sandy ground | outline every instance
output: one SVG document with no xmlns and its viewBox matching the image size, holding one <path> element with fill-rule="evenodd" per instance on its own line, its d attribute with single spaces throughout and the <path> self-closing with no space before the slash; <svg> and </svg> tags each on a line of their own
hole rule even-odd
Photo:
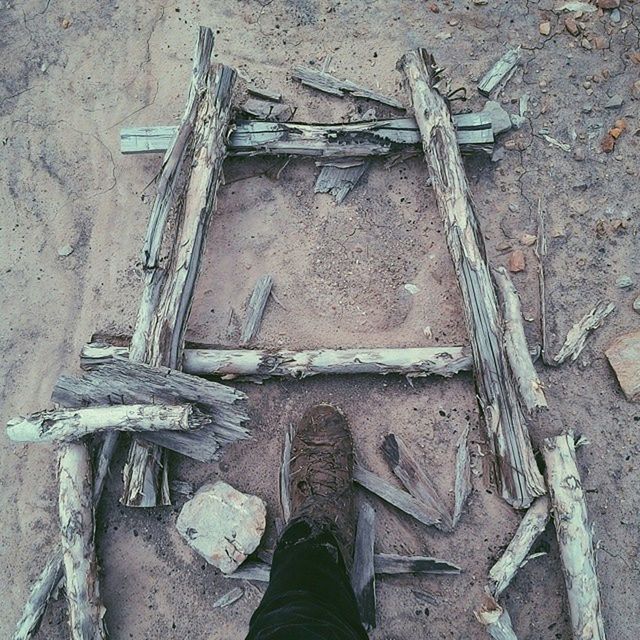
<svg viewBox="0 0 640 640">
<path fill-rule="evenodd" d="M 625 402 L 602 353 L 613 337 L 640 324 L 630 305 L 638 293 L 638 103 L 631 94 L 640 69 L 628 56 L 640 50 L 636 2 L 622 0 L 620 22 L 598 12 L 583 17 L 585 36 L 606 48 L 589 50 L 566 31 L 551 2 L 344 2 L 303 0 L 100 3 L 15 0 L 1 5 L 0 182 L 0 346 L 3 362 L 1 419 L 46 407 L 57 375 L 78 370 L 78 350 L 95 329 L 130 334 L 141 290 L 139 256 L 160 156 L 121 157 L 118 136 L 123 124 L 174 124 L 182 111 L 198 24 L 217 29 L 216 55 L 249 79 L 281 90 L 301 121 L 344 121 L 356 110 L 376 105 L 324 96 L 290 81 L 291 67 L 333 56 L 332 71 L 409 101 L 394 65 L 405 49 L 427 45 L 458 85 L 468 87 L 470 100 L 457 108 L 482 108 L 475 82 L 507 45 L 523 45 L 523 64 L 500 97 L 506 109 L 516 114 L 520 95 L 531 97 L 527 124 L 501 138 L 502 161 L 469 160 L 467 170 L 492 262 L 502 265 L 523 232 L 535 233 L 537 197 L 545 196 L 550 243 L 547 275 L 551 350 L 555 354 L 571 324 L 602 297 L 615 302 L 618 311 L 592 339 L 576 363 L 541 371 L 552 412 L 533 431 L 534 442 L 570 426 L 589 439 L 578 457 L 597 538 L 605 623 L 610 639 L 633 640 L 640 637 L 638 407 Z M 231 308 L 239 315 L 258 275 L 272 273 L 280 305 L 270 302 L 258 344 L 293 348 L 457 344 L 466 342 L 455 279 L 423 162 L 417 158 L 388 170 L 378 161 L 341 207 L 311 191 L 317 170 L 312 161 L 293 161 L 276 182 L 264 175 L 272 160 L 229 161 L 196 295 L 188 339 L 232 346 L 238 338 L 227 326 Z M 351 418 L 358 456 L 373 469 L 390 478 L 379 451 L 382 436 L 393 430 L 413 444 L 442 491 L 452 499 L 454 444 L 466 423 L 472 425 L 474 494 L 455 534 L 434 533 L 372 499 L 377 515 L 378 551 L 434 554 L 462 565 L 461 577 L 382 579 L 378 586 L 379 624 L 372 638 L 485 638 L 472 612 L 480 603 L 488 569 L 515 531 L 519 516 L 496 496 L 483 471 L 484 440 L 470 375 L 448 381 L 366 377 L 247 385 L 253 439 L 228 448 L 218 464 L 204 465 L 181 460 L 173 464 L 172 476 L 199 482 L 220 478 L 266 499 L 270 516 L 265 546 L 274 544 L 279 456 L 283 428 L 315 401 L 335 401 Z M 264 586 L 246 586 L 244 598 L 228 609 L 211 611 L 211 603 L 233 586 L 185 546 L 173 526 L 180 507 L 134 511 L 118 505 L 123 448 L 99 510 L 97 538 L 107 623 L 113 638 L 241 639 Z M 0 460 L 0 636 L 9 638 L 33 580 L 57 539 L 54 449 L 10 445 L 3 432 Z M 569 639 L 567 604 L 552 527 L 534 549 L 549 552 L 523 569 L 504 597 L 520 639 Z M 516 277 L 532 343 L 539 342 L 539 309 L 533 253 L 526 246 L 527 269 Z M 65 599 L 49 607 L 37 638 L 67 638 Z M 611 154 L 600 153 L 600 137 L 621 116 L 628 126 Z M 414 590 L 436 593 L 438 603 L 424 608 Z M 569 153 L 545 142 L 542 130 L 571 147 Z M 614 284 L 619 275 L 630 275 L 635 287 L 621 290 Z M 603 108 L 615 93 L 625 99 L 620 109 Z M 548 19 L 552 34 L 542 37 L 538 25 Z M 60 258 L 58 250 L 69 243 L 74 253 Z M 420 288 L 413 297 L 402 286 L 408 282 Z"/>
</svg>

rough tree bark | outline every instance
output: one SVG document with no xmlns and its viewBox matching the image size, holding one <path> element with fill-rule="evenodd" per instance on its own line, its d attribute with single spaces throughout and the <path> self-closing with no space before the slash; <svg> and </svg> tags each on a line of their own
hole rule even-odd
<svg viewBox="0 0 640 640">
<path fill-rule="evenodd" d="M 472 201 L 448 106 L 436 87 L 438 80 L 434 61 L 423 48 L 407 53 L 400 63 L 409 82 L 416 119 L 422 135 L 423 148 L 439 209 L 444 221 L 447 241 L 462 294 L 466 322 L 470 337 L 479 400 L 487 429 L 490 447 L 496 466 L 498 486 L 503 498 L 515 508 L 527 508 L 534 498 L 545 493 L 544 482 L 536 464 L 524 414 L 520 406 L 516 386 L 507 364 L 501 316 L 494 286 L 485 256 L 484 243 Z"/>
</svg>

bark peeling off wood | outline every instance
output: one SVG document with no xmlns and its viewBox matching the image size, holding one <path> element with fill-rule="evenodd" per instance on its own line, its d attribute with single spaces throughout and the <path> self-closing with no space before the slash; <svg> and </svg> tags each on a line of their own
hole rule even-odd
<svg viewBox="0 0 640 640">
<path fill-rule="evenodd" d="M 273 278 L 269 275 L 264 275 L 259 278 L 254 288 L 247 306 L 245 318 L 242 330 L 240 342 L 241 346 L 246 346 L 256 337 L 259 332 L 266 306 L 273 284 Z"/>
<path fill-rule="evenodd" d="M 468 424 L 460 437 L 456 446 L 455 474 L 454 491 L 454 510 L 452 520 L 452 526 L 455 527 L 459 521 L 468 498 L 472 491 L 469 441 L 468 443 L 470 429 Z"/>
<path fill-rule="evenodd" d="M 338 204 L 342 203 L 348 193 L 352 190 L 369 167 L 369 161 L 362 161 L 354 163 L 352 160 L 347 160 L 348 166 L 341 166 L 334 163 L 323 165 L 314 186 L 314 193 L 330 193 L 335 199 Z"/>
<path fill-rule="evenodd" d="M 183 356 L 183 370 L 191 375 L 205 376 L 236 377 L 256 381 L 271 377 L 303 378 L 316 375 L 378 374 L 399 374 L 411 377 L 422 377 L 430 375 L 449 377 L 472 368 L 472 359 L 466 347 L 454 346 L 380 349 L 374 348 L 346 349 L 321 349 L 305 351 L 273 351 L 194 348 L 185 350 Z M 81 363 L 84 368 L 90 368 L 109 362 L 115 358 L 126 358 L 129 352 L 127 347 L 115 347 L 101 343 L 91 343 L 82 348 Z"/>
<path fill-rule="evenodd" d="M 511 620 L 507 611 L 495 601 L 492 597 L 488 596 L 485 605 L 479 610 L 474 613 L 479 622 L 484 625 L 489 635 L 495 640 L 518 640 L 513 630 Z"/>
<path fill-rule="evenodd" d="M 547 496 L 541 496 L 535 500 L 522 519 L 514 536 L 502 556 L 491 568 L 489 572 L 489 588 L 492 595 L 496 598 L 505 590 L 517 572 L 528 560 L 530 550 L 537 539 L 545 530 L 550 517 L 550 504 Z"/>
<path fill-rule="evenodd" d="M 505 268 L 501 267 L 494 271 L 494 276 L 501 300 L 504 315 L 505 337 L 505 347 L 511 369 L 516 379 L 521 397 L 525 406 L 529 412 L 548 407 L 541 382 L 535 370 L 526 339 L 523 325 L 520 298 Z"/>
<path fill-rule="evenodd" d="M 507 51 L 489 70 L 483 77 L 478 84 L 478 89 L 481 94 L 487 97 L 498 85 L 516 66 L 520 58 L 520 47 Z"/>
<path fill-rule="evenodd" d="M 582 351 L 589 333 L 602 326 L 606 317 L 612 313 L 615 309 L 615 304 L 603 301 L 599 301 L 594 308 L 576 323 L 572 327 L 569 331 L 562 347 L 553 360 L 558 364 L 563 364 L 570 356 L 572 361 L 576 360 Z"/>
<path fill-rule="evenodd" d="M 453 529 L 451 516 L 434 483 L 417 463 L 408 447 L 400 437 L 394 434 L 389 434 L 384 439 L 382 449 L 385 458 L 394 474 L 414 498 L 419 501 L 430 514 L 437 528 L 443 531 L 449 532 Z"/>
<path fill-rule="evenodd" d="M 496 468 L 499 489 L 504 499 L 516 508 L 527 508 L 535 497 L 545 493 L 544 482 L 536 464 L 524 414 L 520 406 L 515 382 L 509 370 L 503 340 L 502 320 L 493 283 L 485 255 L 484 243 L 472 202 L 470 191 L 456 140 L 447 103 L 434 87 L 438 80 L 433 59 L 422 49 L 406 53 L 401 63 L 410 86 L 416 118 L 423 138 L 423 148 L 439 209 L 444 221 L 447 241 L 463 298 L 466 323 L 471 339 L 478 395 Z"/>
<path fill-rule="evenodd" d="M 138 405 L 119 405 L 108 407 L 96 407 L 80 409 L 62 409 L 38 412 L 27 416 L 10 420 L 7 426 L 7 433 L 10 439 L 17 442 L 71 442 L 83 437 L 108 430 L 137 432 L 171 430 L 187 430 L 200 428 L 211 422 L 204 415 L 194 411 L 191 405 Z"/>
<path fill-rule="evenodd" d="M 546 475 L 549 488 L 552 511 L 568 597 L 569 607 L 574 640 L 605 640 L 605 631 L 602 617 L 600 593 L 596 569 L 596 561 L 592 537 L 592 529 L 589 523 L 585 498 L 576 462 L 574 433 L 570 432 L 562 435 L 544 440 L 542 450 L 546 466 Z"/>
<path fill-rule="evenodd" d="M 369 99 L 399 109 L 404 109 L 403 105 L 397 99 L 385 96 L 377 92 L 368 89 L 348 80 L 341 80 L 323 70 L 313 69 L 302 67 L 295 67 L 292 73 L 292 78 L 299 81 L 303 84 L 329 94 L 341 97 L 348 95 Z"/>
<path fill-rule="evenodd" d="M 94 533 L 95 529 L 90 455 L 87 446 L 82 443 L 64 445 L 59 458 L 59 511 L 65 579 L 65 588 L 69 605 L 70 631 L 72 640 L 99 640 L 107 637 L 103 619 L 105 610 L 100 597 L 94 542 Z"/>
<path fill-rule="evenodd" d="M 420 137 L 415 118 L 398 118 L 393 119 L 330 124 L 280 123 L 254 121 L 236 121 L 228 142 L 230 156 L 277 155 L 316 156 L 339 158 L 352 157 L 385 156 L 419 148 Z M 453 115 L 457 141 L 464 154 L 485 153 L 490 155 L 493 149 L 494 138 L 491 121 L 486 114 L 471 113 Z M 122 154 L 165 152 L 172 144 L 178 129 L 173 126 L 125 127 L 120 134 Z"/>
<path fill-rule="evenodd" d="M 442 524 L 438 516 L 420 501 L 413 498 L 410 494 L 395 487 L 371 472 L 357 465 L 354 469 L 353 479 L 358 484 L 398 509 L 411 516 L 420 522 L 428 526 L 436 526 Z"/>
<path fill-rule="evenodd" d="M 376 606 L 375 583 L 374 556 L 375 528 L 375 511 L 367 502 L 363 502 L 360 507 L 357 524 L 353 565 L 351 572 L 351 582 L 358 606 L 362 623 L 366 630 L 370 630 L 376 627 Z"/>
</svg>

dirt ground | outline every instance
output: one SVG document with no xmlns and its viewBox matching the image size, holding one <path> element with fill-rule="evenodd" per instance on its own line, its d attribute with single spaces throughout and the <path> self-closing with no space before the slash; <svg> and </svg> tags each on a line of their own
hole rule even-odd
<svg viewBox="0 0 640 640">
<path fill-rule="evenodd" d="M 617 310 L 574 363 L 541 370 L 551 411 L 533 430 L 534 443 L 569 426 L 590 440 L 578 457 L 597 541 L 605 623 L 611 640 L 640 638 L 638 407 L 625 401 L 602 354 L 615 335 L 638 327 L 640 316 L 631 309 L 640 281 L 638 250 L 638 93 L 632 93 L 640 72 L 639 3 L 622 0 L 619 15 L 594 11 L 578 19 L 584 34 L 572 37 L 551 2 L 386 1 L 347 2 L 308 0 L 93 3 L 14 0 L 0 8 L 0 235 L 0 344 L 4 376 L 1 394 L 1 419 L 47 407 L 58 374 L 77 371 L 79 348 L 96 329 L 130 334 L 141 291 L 140 251 L 161 156 L 121 156 L 118 138 L 120 126 L 176 123 L 184 105 L 193 45 L 200 23 L 216 29 L 216 57 L 237 68 L 244 78 L 281 90 L 300 121 L 346 121 L 356 109 L 376 108 L 378 116 L 392 112 L 363 101 L 327 97 L 290 80 L 292 66 L 332 60 L 331 71 L 410 102 L 395 63 L 406 49 L 426 45 L 458 86 L 467 86 L 469 100 L 455 109 L 481 109 L 475 83 L 507 46 L 523 45 L 523 63 L 499 97 L 507 111 L 517 114 L 519 97 L 530 95 L 526 124 L 500 138 L 501 160 L 470 159 L 467 169 L 492 264 L 505 264 L 510 249 L 524 249 L 527 268 L 516 277 L 531 343 L 539 343 L 539 307 L 535 260 L 531 248 L 518 243 L 522 233 L 536 233 L 536 199 L 544 197 L 549 239 L 547 274 L 550 353 L 557 352 L 570 325 L 602 298 L 615 302 Z M 276 181 L 263 174 L 273 159 L 230 160 L 209 237 L 188 334 L 190 340 L 233 346 L 238 334 L 227 329 L 231 308 L 239 315 L 257 277 L 271 272 L 280 304 L 269 302 L 258 345 L 293 348 L 464 344 L 466 337 L 455 279 L 423 160 L 416 158 L 388 169 L 378 160 L 342 205 L 312 191 L 317 170 L 312 161 L 293 160 Z M 482 468 L 486 447 L 469 374 L 450 380 L 407 380 L 369 376 L 239 386 L 248 393 L 253 439 L 227 448 L 217 465 L 175 461 L 171 476 L 200 483 L 219 478 L 267 500 L 269 519 L 265 547 L 274 545 L 279 456 L 284 427 L 315 401 L 331 401 L 342 407 L 352 423 L 358 456 L 368 466 L 391 480 L 379 450 L 382 436 L 394 431 L 418 448 L 421 460 L 452 503 L 454 445 L 466 423 L 471 425 L 475 492 L 456 532 L 448 536 L 420 525 L 370 497 L 377 513 L 377 551 L 430 554 L 454 561 L 465 569 L 459 577 L 397 577 L 378 580 L 379 623 L 371 638 L 485 638 L 472 612 L 480 604 L 488 569 L 512 536 L 520 516 L 497 496 Z M 230 608 L 211 610 L 214 600 L 234 586 L 187 548 L 174 527 L 180 506 L 150 510 L 125 509 L 118 503 L 123 447 L 98 512 L 97 544 L 108 627 L 113 638 L 241 639 L 265 586 L 245 584 L 245 596 Z M 54 448 L 10 445 L 3 431 L 0 458 L 0 636 L 9 638 L 34 578 L 58 539 Z M 533 549 L 549 553 L 524 567 L 503 598 L 521 640 L 570 639 L 566 598 L 552 526 Z M 69 635 L 63 598 L 48 608 L 38 638 L 56 640 Z M 622 117 L 627 125 L 611 154 L 600 151 L 601 136 Z M 415 591 L 435 594 L 438 604 L 426 606 Z M 540 134 L 544 130 L 571 150 L 551 146 Z M 618 289 L 616 278 L 630 275 L 634 287 Z M 616 94 L 624 99 L 621 108 L 604 108 Z M 540 23 L 550 21 L 550 35 L 540 35 Z M 58 256 L 65 244 L 74 247 L 70 256 Z M 413 296 L 403 287 L 409 282 L 419 287 Z"/>
</svg>

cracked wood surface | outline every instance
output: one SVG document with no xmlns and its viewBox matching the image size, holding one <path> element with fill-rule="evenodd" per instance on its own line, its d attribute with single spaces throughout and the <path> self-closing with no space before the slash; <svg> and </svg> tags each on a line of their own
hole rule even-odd
<svg viewBox="0 0 640 640">
<path fill-rule="evenodd" d="M 508 367 L 501 316 L 494 286 L 486 259 L 484 245 L 461 158 L 455 139 L 454 129 L 447 104 L 436 88 L 435 63 L 423 48 L 406 53 L 401 64 L 410 85 L 415 115 L 422 134 L 423 148 L 438 206 L 444 222 L 448 245 L 462 295 L 466 322 L 471 342 L 478 396 L 495 465 L 500 495 L 515 508 L 527 508 L 534 498 L 545 493 L 544 483 L 535 460 L 525 417 L 520 405 L 515 382 Z"/>
</svg>

